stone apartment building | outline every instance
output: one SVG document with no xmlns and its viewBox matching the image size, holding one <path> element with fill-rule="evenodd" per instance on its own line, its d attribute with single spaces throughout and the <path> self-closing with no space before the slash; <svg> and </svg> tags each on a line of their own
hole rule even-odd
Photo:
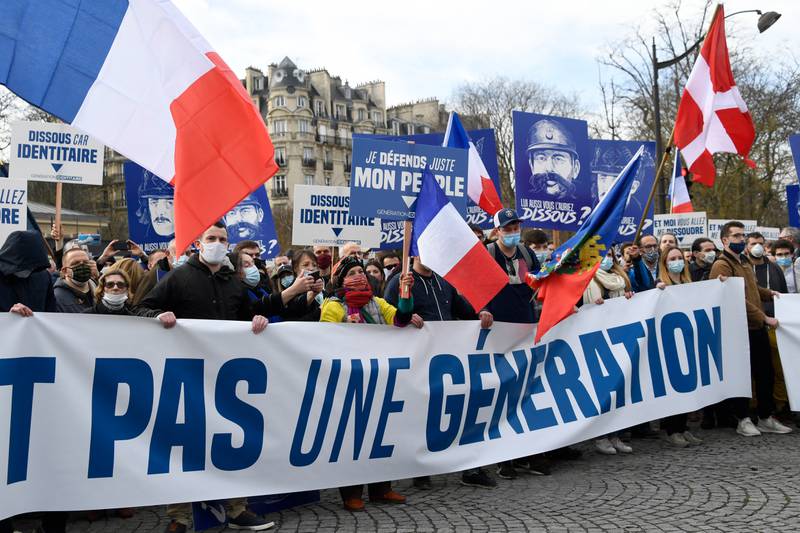
<svg viewBox="0 0 800 533">
<path fill-rule="evenodd" d="M 267 124 L 275 150 L 275 158 L 281 170 L 266 184 L 279 236 L 291 223 L 290 213 L 294 184 L 349 185 L 351 168 L 352 138 L 354 133 L 393 135 L 419 134 L 445 130 L 447 123 L 447 113 L 437 99 L 433 98 L 387 107 L 385 85 L 383 81 L 374 81 L 353 86 L 339 76 L 333 76 L 325 69 L 302 70 L 287 57 L 278 64 L 270 64 L 266 73 L 254 67 L 247 68 L 242 83 Z M 109 219 L 113 237 L 127 235 L 127 205 L 123 168 L 126 158 L 107 148 L 105 155 L 104 184 L 84 196 L 81 208 Z"/>
</svg>

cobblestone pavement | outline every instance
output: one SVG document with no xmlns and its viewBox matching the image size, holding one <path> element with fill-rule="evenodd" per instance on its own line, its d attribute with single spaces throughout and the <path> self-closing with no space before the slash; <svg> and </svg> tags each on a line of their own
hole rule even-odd
<svg viewBox="0 0 800 533">
<path fill-rule="evenodd" d="M 361 531 L 393 532 L 440 531 L 550 531 L 557 532 L 588 531 L 800 531 L 800 431 L 789 435 L 771 435 L 748 439 L 722 429 L 697 432 L 706 442 L 698 448 L 674 449 L 660 439 L 633 440 L 635 451 L 631 456 L 601 456 L 588 443 L 579 446 L 585 453 L 581 460 L 557 463 L 551 476 L 524 475 L 513 481 L 498 480 L 497 489 L 481 489 L 462 486 L 457 475 L 436 476 L 432 491 L 414 490 L 409 479 L 398 482 L 394 486 L 409 497 L 409 504 L 392 506 L 367 503 L 367 512 L 353 514 L 342 510 L 336 490 L 323 491 L 322 502 L 285 511 L 272 517 L 278 524 L 274 531 L 308 532 Z M 162 507 L 139 509 L 132 519 L 109 518 L 90 523 L 79 515 L 70 522 L 69 532 L 162 532 L 167 524 Z"/>
</svg>

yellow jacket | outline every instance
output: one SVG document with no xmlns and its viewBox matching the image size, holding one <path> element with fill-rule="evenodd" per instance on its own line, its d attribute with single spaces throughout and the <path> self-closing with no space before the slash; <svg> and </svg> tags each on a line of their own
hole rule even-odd
<svg viewBox="0 0 800 533">
<path fill-rule="evenodd" d="M 347 320 L 345 303 L 338 299 L 328 298 L 324 300 L 321 309 L 320 322 L 344 322 Z M 394 321 L 397 309 L 382 298 L 373 297 L 373 300 L 377 306 L 386 324 L 390 325 L 394 325 Z"/>
</svg>

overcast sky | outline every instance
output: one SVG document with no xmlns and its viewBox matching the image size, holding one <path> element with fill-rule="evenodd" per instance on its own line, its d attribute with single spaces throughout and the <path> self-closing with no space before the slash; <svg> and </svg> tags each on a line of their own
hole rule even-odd
<svg viewBox="0 0 800 533">
<path fill-rule="evenodd" d="M 498 75 L 536 80 L 567 92 L 577 92 L 585 106 L 592 111 L 599 109 L 598 70 L 596 59 L 608 44 L 630 34 L 634 27 L 652 28 L 652 11 L 665 3 L 642 0 L 564 0 L 548 1 L 493 0 L 484 2 L 457 2 L 449 0 L 412 0 L 381 2 L 361 0 L 282 2 L 271 0 L 174 0 L 240 77 L 249 64 L 266 71 L 267 65 L 288 55 L 301 69 L 326 67 L 331 74 L 338 75 L 354 84 L 377 79 L 385 81 L 389 105 L 432 96 L 448 101 L 459 84 Z M 756 30 L 756 14 L 741 14 L 727 21 L 739 42 L 746 42 L 757 54 L 782 56 L 800 48 L 800 2 L 793 0 L 729 0 L 725 5 L 726 13 L 753 8 L 782 12 L 783 18 L 761 36 Z M 702 0 L 684 0 L 681 16 L 690 18 L 702 9 Z"/>
</svg>

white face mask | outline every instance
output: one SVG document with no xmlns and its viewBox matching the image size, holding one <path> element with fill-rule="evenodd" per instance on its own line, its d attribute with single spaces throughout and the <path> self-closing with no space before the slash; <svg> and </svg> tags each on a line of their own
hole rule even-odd
<svg viewBox="0 0 800 533">
<path fill-rule="evenodd" d="M 750 255 L 756 258 L 761 258 L 764 254 L 764 247 L 759 243 L 751 247 L 750 251 Z"/>
<path fill-rule="evenodd" d="M 128 294 L 126 293 L 113 294 L 109 293 L 104 293 L 103 298 L 103 303 L 109 308 L 114 310 L 119 309 L 124 305 L 128 298 Z"/>
<path fill-rule="evenodd" d="M 705 263 L 710 265 L 714 263 L 716 259 L 716 252 L 706 252 L 704 255 L 704 259 Z"/>
<path fill-rule="evenodd" d="M 201 243 L 200 257 L 208 264 L 215 265 L 222 263 L 228 251 L 227 245 L 219 242 L 213 242 L 211 243 Z"/>
</svg>

